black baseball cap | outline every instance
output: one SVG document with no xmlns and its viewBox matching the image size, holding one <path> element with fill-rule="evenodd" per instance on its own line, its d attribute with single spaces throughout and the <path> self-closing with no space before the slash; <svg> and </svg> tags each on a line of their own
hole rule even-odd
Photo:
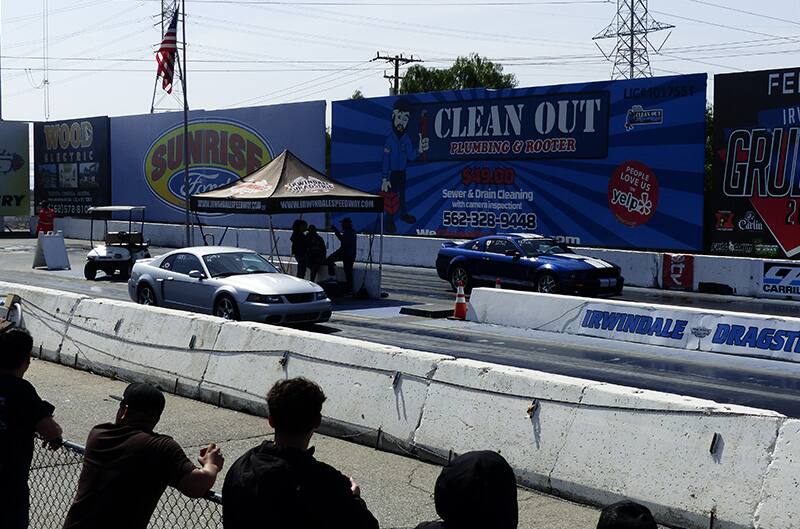
<svg viewBox="0 0 800 529">
<path fill-rule="evenodd" d="M 142 412 L 155 417 L 160 417 L 165 407 L 165 398 L 163 394 L 159 389 L 152 385 L 145 383 L 134 382 L 129 385 L 124 392 L 121 404 L 135 411 Z"/>
</svg>

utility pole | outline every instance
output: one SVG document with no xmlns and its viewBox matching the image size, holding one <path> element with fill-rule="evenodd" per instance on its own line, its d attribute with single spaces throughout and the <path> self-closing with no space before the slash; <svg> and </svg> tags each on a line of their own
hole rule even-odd
<svg viewBox="0 0 800 529">
<path fill-rule="evenodd" d="M 397 95 L 399 92 L 399 85 L 402 78 L 399 73 L 400 65 L 404 65 L 417 62 L 421 62 L 421 59 L 416 58 L 412 55 L 406 58 L 403 54 L 392 56 L 378 52 L 377 52 L 376 57 L 371 61 L 382 60 L 393 64 L 395 74 L 391 75 L 384 73 L 384 78 L 389 79 L 392 84 L 390 91 L 390 95 Z"/>
<path fill-rule="evenodd" d="M 649 48 L 658 53 L 671 33 L 664 40 L 657 50 L 650 42 L 648 35 L 654 32 L 675 28 L 675 26 L 656 21 L 649 15 L 648 0 L 617 0 L 617 11 L 613 21 L 602 31 L 593 37 L 594 41 L 612 38 L 616 39 L 615 48 L 607 54 L 596 44 L 607 60 L 613 60 L 611 79 L 630 79 L 652 77 L 652 73 L 649 56 Z"/>
</svg>

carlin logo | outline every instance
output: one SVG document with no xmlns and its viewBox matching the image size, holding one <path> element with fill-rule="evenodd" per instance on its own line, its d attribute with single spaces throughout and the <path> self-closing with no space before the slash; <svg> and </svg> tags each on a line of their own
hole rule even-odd
<svg viewBox="0 0 800 529">
<path fill-rule="evenodd" d="M 635 105 L 627 111 L 625 126 L 625 131 L 631 131 L 637 126 L 663 124 L 663 109 L 654 109 L 646 110 L 640 105 Z"/>
<path fill-rule="evenodd" d="M 298 177 L 291 182 L 285 185 L 286 189 L 295 194 L 308 193 L 328 193 L 334 189 L 334 184 L 320 180 L 314 177 L 308 176 L 310 177 Z"/>
<path fill-rule="evenodd" d="M 756 215 L 753 211 L 747 211 L 743 219 L 739 220 L 738 224 L 738 228 L 743 231 L 756 232 L 760 232 L 764 230 L 764 225 Z"/>
<path fill-rule="evenodd" d="M 189 123 L 189 195 L 209 191 L 239 179 L 271 161 L 272 153 L 270 146 L 256 131 L 238 122 L 215 118 Z M 151 144 L 144 160 L 144 171 L 147 183 L 151 190 L 158 198 L 171 207 L 182 210 L 184 206 L 185 194 L 183 183 L 184 169 L 183 125 L 178 125 L 166 131 Z"/>
</svg>

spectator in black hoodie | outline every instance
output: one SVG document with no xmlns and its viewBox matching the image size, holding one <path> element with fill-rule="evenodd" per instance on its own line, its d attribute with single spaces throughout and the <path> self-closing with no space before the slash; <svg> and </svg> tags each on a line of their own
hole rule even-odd
<svg viewBox="0 0 800 529">
<path fill-rule="evenodd" d="M 518 524 L 517 488 L 514 473 L 510 466 L 501 455 L 493 451 L 475 451 L 466 453 L 455 458 L 444 467 L 436 482 L 434 494 L 436 510 L 442 521 L 426 522 L 418 525 L 416 529 L 516 529 Z"/>
<path fill-rule="evenodd" d="M 640 504 L 630 501 L 622 501 L 605 507 L 602 512 L 596 529 L 657 529 L 657 524 L 648 508 Z"/>
<path fill-rule="evenodd" d="M 267 394 L 268 422 L 275 432 L 274 441 L 267 441 L 245 453 L 233 464 L 225 478 L 223 489 L 223 525 L 225 529 L 249 529 L 267 526 L 271 529 L 315 529 L 320 528 L 377 529 L 379 524 L 360 497 L 360 489 L 355 482 L 332 467 L 315 459 L 313 447 L 308 448 L 312 435 L 321 423 L 321 409 L 326 397 L 318 385 L 304 378 L 295 378 L 277 382 Z"/>
</svg>

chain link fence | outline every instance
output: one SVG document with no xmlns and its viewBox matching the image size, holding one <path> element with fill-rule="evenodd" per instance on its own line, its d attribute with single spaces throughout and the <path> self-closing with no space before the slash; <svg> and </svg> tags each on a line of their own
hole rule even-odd
<svg viewBox="0 0 800 529">
<path fill-rule="evenodd" d="M 37 441 L 30 473 L 30 529 L 61 529 L 75 494 L 83 460 L 84 446 L 66 441 L 61 449 L 53 451 L 42 447 L 41 443 Z M 185 496 L 172 487 L 168 487 L 162 496 L 149 524 L 152 529 L 222 529 L 222 499 L 220 495 L 213 493 L 202 499 L 192 499 Z"/>
</svg>

